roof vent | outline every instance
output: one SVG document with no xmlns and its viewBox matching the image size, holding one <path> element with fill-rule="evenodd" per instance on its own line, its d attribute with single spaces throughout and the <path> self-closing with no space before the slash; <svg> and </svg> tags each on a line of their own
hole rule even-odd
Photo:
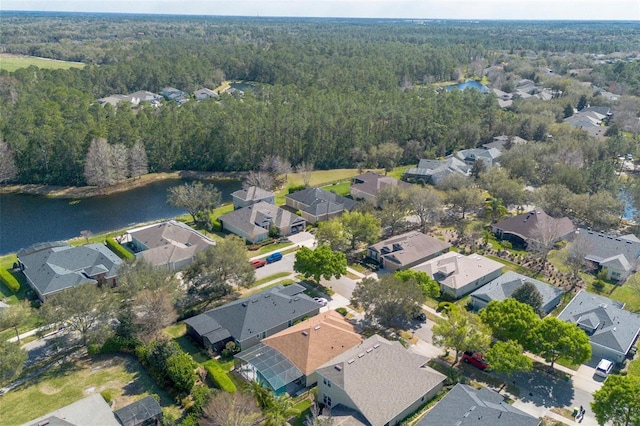
<svg viewBox="0 0 640 426">
<path fill-rule="evenodd" d="M 243 307 L 247 307 L 248 306 L 247 302 L 243 302 L 242 305 Z"/>
<path fill-rule="evenodd" d="M 358 354 L 358 358 L 361 358 L 365 356 L 365 353 L 363 352 Z"/>
<path fill-rule="evenodd" d="M 376 349 L 381 345 L 379 343 L 375 343 L 377 344 L 374 344 L 373 348 Z"/>
<path fill-rule="evenodd" d="M 373 348 L 367 348 L 366 351 L 366 353 L 371 353 L 369 352 L 373 351 Z"/>
<path fill-rule="evenodd" d="M 314 327 L 314 330 L 318 330 L 322 327 L 319 325 L 318 325 Z"/>
<path fill-rule="evenodd" d="M 342 366 L 340 365 L 335 365 L 334 367 L 337 371 L 341 371 L 342 370 Z"/>
<path fill-rule="evenodd" d="M 307 336 L 308 336 L 308 332 L 306 331 L 302 331 L 302 335 Z"/>
<path fill-rule="evenodd" d="M 350 359 L 346 362 L 349 364 L 351 364 L 356 360 L 354 359 Z"/>
</svg>

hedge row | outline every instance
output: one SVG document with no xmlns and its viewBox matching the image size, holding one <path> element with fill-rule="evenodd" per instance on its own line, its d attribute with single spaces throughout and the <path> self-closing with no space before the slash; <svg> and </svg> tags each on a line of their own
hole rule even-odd
<svg viewBox="0 0 640 426">
<path fill-rule="evenodd" d="M 109 248 L 121 258 L 126 260 L 131 259 L 135 257 L 132 253 L 127 250 L 112 238 L 107 238 L 106 240 L 106 244 L 108 248 Z"/>
<path fill-rule="evenodd" d="M 228 377 L 227 373 L 216 363 L 211 361 L 209 361 L 203 364 L 203 365 L 207 371 L 207 375 L 209 379 L 216 387 L 230 393 L 234 393 L 238 390 L 232 380 Z"/>
<path fill-rule="evenodd" d="M 0 279 L 12 292 L 17 293 L 20 289 L 20 284 L 17 280 L 7 269 L 1 268 L 0 271 Z"/>
</svg>

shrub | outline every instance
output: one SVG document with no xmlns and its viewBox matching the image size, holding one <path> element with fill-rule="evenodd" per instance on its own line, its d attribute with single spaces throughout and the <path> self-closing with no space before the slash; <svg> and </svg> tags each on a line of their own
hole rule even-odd
<svg viewBox="0 0 640 426">
<path fill-rule="evenodd" d="M 209 361 L 203 364 L 203 365 L 207 371 L 209 380 L 214 384 L 214 386 L 226 392 L 233 393 L 237 391 L 235 384 L 215 361 Z"/>
<path fill-rule="evenodd" d="M 92 357 L 93 357 L 100 354 L 102 349 L 101 345 L 94 343 L 88 345 L 87 350 L 87 354 Z"/>
<path fill-rule="evenodd" d="M 300 185 L 292 186 L 288 187 L 288 194 L 302 190 L 307 188 L 306 187 L 303 183 L 302 185 Z"/>
<path fill-rule="evenodd" d="M 104 390 L 100 393 L 104 400 L 110 405 L 113 399 L 113 394 L 111 390 Z"/>
<path fill-rule="evenodd" d="M 437 311 L 439 312 L 448 313 L 451 308 L 452 304 L 451 302 L 443 301 L 438 304 Z"/>
<path fill-rule="evenodd" d="M 340 307 L 335 309 L 336 311 L 337 312 L 343 316 L 346 316 L 348 312 L 347 309 L 343 307 Z"/>
<path fill-rule="evenodd" d="M 135 256 L 112 238 L 106 238 L 106 246 L 119 256 L 121 258 L 126 260 L 135 258 Z"/>
<path fill-rule="evenodd" d="M 512 243 L 510 241 L 504 240 L 500 242 L 500 244 L 503 248 L 508 250 L 512 249 Z"/>
<path fill-rule="evenodd" d="M 231 357 L 241 351 L 237 344 L 233 341 L 229 341 L 225 346 L 225 347 L 222 351 L 221 355 L 226 358 Z"/>
<path fill-rule="evenodd" d="M 596 280 L 593 284 L 594 289 L 599 293 L 604 289 L 605 285 L 604 281 L 600 280 Z"/>
<path fill-rule="evenodd" d="M 189 408 L 189 412 L 197 413 L 201 412 L 204 406 L 206 405 L 210 398 L 212 393 L 211 389 L 206 386 L 199 384 L 194 387 L 191 392 L 192 403 Z"/>
<path fill-rule="evenodd" d="M 195 372 L 196 364 L 195 362 L 189 354 L 182 352 L 182 353 L 169 357 L 166 362 L 166 374 L 169 380 L 173 383 L 173 387 L 180 392 L 189 393 L 194 385 L 197 377 Z"/>
<path fill-rule="evenodd" d="M 188 415 L 179 423 L 180 425 L 181 426 L 197 426 L 199 425 L 197 416 L 193 413 Z"/>
<path fill-rule="evenodd" d="M 99 352 L 103 354 L 116 353 L 122 352 L 125 353 L 133 353 L 138 344 L 136 340 L 132 338 L 126 338 L 121 336 L 112 336 L 106 339 Z"/>
<path fill-rule="evenodd" d="M 20 289 L 20 284 L 17 280 L 7 269 L 1 268 L 0 271 L 0 279 L 12 292 L 17 293 Z"/>
</svg>

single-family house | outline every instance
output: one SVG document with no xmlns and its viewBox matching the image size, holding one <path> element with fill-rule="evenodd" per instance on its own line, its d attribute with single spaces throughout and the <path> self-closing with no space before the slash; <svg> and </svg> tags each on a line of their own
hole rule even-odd
<svg viewBox="0 0 640 426">
<path fill-rule="evenodd" d="M 588 334 L 592 348 L 592 355 L 593 359 L 605 358 L 619 363 L 623 362 L 630 349 L 637 340 L 640 333 L 640 315 L 624 310 L 624 303 L 580 290 L 558 316 L 558 319 L 576 324 Z"/>
<path fill-rule="evenodd" d="M 570 219 L 566 217 L 558 218 L 551 217 L 541 209 L 537 209 L 504 220 L 491 225 L 492 231 L 498 239 L 510 241 L 516 247 L 526 248 L 531 243 L 537 241 L 541 238 L 551 238 L 556 242 L 571 237 L 576 229 Z"/>
<path fill-rule="evenodd" d="M 117 107 L 120 102 L 128 102 L 132 104 L 132 106 L 136 106 L 143 102 L 148 102 L 153 104 L 157 104 L 162 97 L 162 96 L 152 92 L 141 90 L 128 95 L 114 94 L 97 100 L 103 106 L 108 103 L 115 107 Z"/>
<path fill-rule="evenodd" d="M 275 195 L 273 192 L 265 190 L 256 186 L 252 186 L 235 191 L 231 194 L 233 202 L 234 209 L 238 209 L 252 205 L 262 201 L 270 204 L 275 204 Z"/>
<path fill-rule="evenodd" d="M 88 425 L 97 426 L 123 426 L 117 419 L 111 408 L 99 392 L 97 392 L 89 396 L 30 421 L 21 426 L 84 426 Z"/>
<path fill-rule="evenodd" d="M 196 100 L 201 101 L 208 99 L 218 99 L 219 97 L 218 93 L 210 89 L 206 88 L 202 88 L 194 92 L 194 96 Z"/>
<path fill-rule="evenodd" d="M 163 413 L 162 408 L 153 396 L 150 395 L 119 409 L 114 412 L 117 418 L 123 426 L 160 426 L 162 423 Z"/>
<path fill-rule="evenodd" d="M 308 188 L 288 194 L 285 198 L 285 204 L 290 207 L 296 210 L 300 210 L 302 217 L 312 224 L 322 221 L 326 221 L 332 218 L 340 215 L 345 211 L 350 211 L 357 205 L 357 201 L 339 195 L 319 188 Z"/>
<path fill-rule="evenodd" d="M 587 261 L 592 262 L 600 269 L 605 271 L 608 279 L 616 280 L 621 282 L 626 280 L 631 274 L 637 270 L 638 262 L 640 255 L 640 240 L 634 234 L 629 234 L 620 236 L 608 235 L 597 232 L 579 228 L 575 233 L 575 237 L 571 247 L 570 256 L 583 256 Z"/>
<path fill-rule="evenodd" d="M 476 161 L 483 161 L 488 168 L 490 168 L 497 164 L 497 159 L 501 156 L 502 152 L 496 148 L 473 148 L 471 149 L 466 149 L 455 152 L 454 156 L 460 160 L 464 161 L 468 165 L 473 166 Z"/>
<path fill-rule="evenodd" d="M 280 236 L 286 236 L 306 230 L 306 220 L 302 217 L 267 202 L 261 201 L 255 204 L 235 210 L 218 218 L 223 230 L 233 233 L 254 244 L 269 238 L 270 229 L 275 228 Z"/>
<path fill-rule="evenodd" d="M 188 94 L 176 88 L 172 87 L 164 87 L 160 93 L 167 101 L 173 101 L 179 104 L 183 104 L 189 100 Z"/>
<path fill-rule="evenodd" d="M 407 188 L 411 186 L 411 184 L 391 177 L 369 171 L 353 178 L 350 188 L 350 195 L 355 200 L 365 200 L 371 202 L 375 202 L 378 191 L 388 187 L 394 187 Z"/>
<path fill-rule="evenodd" d="M 450 249 L 451 244 L 417 231 L 414 231 L 396 236 L 367 247 L 367 256 L 377 262 L 381 268 L 393 270 L 407 269 L 441 255 Z"/>
<path fill-rule="evenodd" d="M 486 149 L 496 149 L 500 151 L 500 152 L 504 152 L 514 145 L 524 144 L 528 142 L 518 136 L 513 136 L 502 135 L 498 136 L 494 136 L 492 142 L 481 145 Z"/>
<path fill-rule="evenodd" d="M 493 300 L 502 301 L 513 296 L 514 292 L 528 282 L 534 285 L 542 297 L 542 303 L 541 310 L 548 315 L 560 302 L 564 291 L 559 288 L 543 282 L 512 271 L 508 271 L 472 293 L 471 294 L 471 302 L 474 309 L 477 310 L 484 308 Z"/>
<path fill-rule="evenodd" d="M 28 284 L 42 301 L 63 290 L 83 284 L 116 285 L 117 271 L 123 261 L 103 244 L 90 244 L 82 246 L 73 247 L 64 242 L 54 242 L 52 243 L 41 243 L 19 251 L 17 255 L 20 269 L 23 273 Z"/>
<path fill-rule="evenodd" d="M 287 286 L 279 285 L 242 299 L 237 300 L 185 320 L 188 333 L 198 341 L 204 348 L 220 351 L 228 341 L 235 341 L 241 350 L 245 350 L 257 344 L 263 339 L 287 328 L 292 326 L 296 322 L 318 314 L 320 305 L 304 293 L 305 288 L 297 283 Z"/>
<path fill-rule="evenodd" d="M 359 412 L 370 426 L 395 426 L 432 398 L 442 389 L 445 376 L 425 365 L 429 359 L 405 349 L 398 341 L 389 341 L 378 335 L 374 335 L 355 347 L 343 353 L 317 369 L 318 387 L 318 400 L 331 409 L 339 411 L 343 407 Z"/>
<path fill-rule="evenodd" d="M 301 390 L 312 386 L 317 382 L 316 369 L 337 356 L 362 342 L 362 337 L 356 333 L 353 325 L 345 320 L 343 316 L 334 311 L 327 311 L 284 330 L 263 340 L 257 345 L 236 355 L 235 371 L 249 381 L 257 381 L 273 390 L 276 396 L 286 392 L 292 395 L 297 393 Z"/>
<path fill-rule="evenodd" d="M 459 383 L 455 386 L 433 407 L 427 413 L 415 426 L 455 425 L 460 426 L 538 426 L 542 423 L 540 419 L 513 407 L 506 401 L 504 396 L 493 390 L 486 388 L 477 389 L 471 386 Z"/>
<path fill-rule="evenodd" d="M 443 179 L 451 175 L 469 176 L 472 167 L 463 161 L 455 157 L 451 156 L 443 160 L 429 159 L 421 159 L 416 168 L 409 168 L 403 176 L 403 180 L 410 181 L 421 181 L 435 185 L 439 184 Z"/>
<path fill-rule="evenodd" d="M 174 220 L 145 226 L 127 231 L 123 241 L 140 258 L 152 265 L 159 268 L 166 268 L 172 271 L 180 270 L 193 262 L 199 253 L 215 245 L 214 241 L 193 229 L 187 225 Z"/>
<path fill-rule="evenodd" d="M 503 264 L 478 254 L 472 254 L 467 256 L 454 252 L 448 252 L 417 266 L 412 269 L 425 272 L 428 274 L 440 284 L 441 293 L 457 299 L 483 286 L 493 280 L 499 277 L 502 273 Z"/>
</svg>

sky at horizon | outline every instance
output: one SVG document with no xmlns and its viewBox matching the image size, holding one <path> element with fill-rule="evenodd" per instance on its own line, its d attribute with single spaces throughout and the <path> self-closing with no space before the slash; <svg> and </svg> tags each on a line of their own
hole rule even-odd
<svg viewBox="0 0 640 426">
<path fill-rule="evenodd" d="M 610 0 L 606 2 L 591 0 L 205 0 L 188 1 L 182 0 L 1 0 L 0 11 L 43 11 L 165 14 L 196 15 L 306 17 L 381 18 L 432 19 L 461 19 L 538 20 L 618 20 L 631 21 L 640 20 L 640 0 Z"/>
</svg>

